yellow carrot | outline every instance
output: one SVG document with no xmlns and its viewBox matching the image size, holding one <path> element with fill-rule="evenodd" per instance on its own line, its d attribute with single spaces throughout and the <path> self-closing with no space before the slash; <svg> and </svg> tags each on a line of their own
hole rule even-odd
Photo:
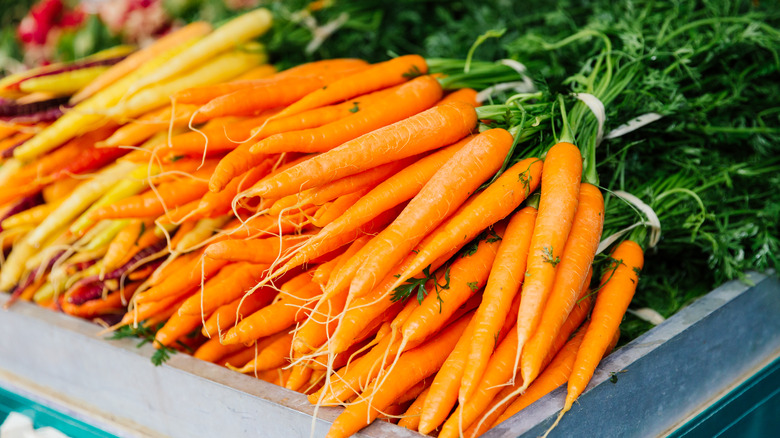
<svg viewBox="0 0 780 438">
<path fill-rule="evenodd" d="M 71 95 L 85 86 L 106 71 L 110 67 L 104 66 L 97 66 L 79 69 L 58 74 L 49 75 L 28 79 L 20 84 L 20 90 L 27 93 L 38 92 L 44 92 L 56 95 Z"/>
<path fill-rule="evenodd" d="M 188 252 L 200 247 L 206 240 L 210 236 L 221 227 L 227 223 L 231 219 L 231 215 L 227 215 L 215 218 L 207 218 L 199 220 L 193 229 L 180 240 L 173 251 L 179 253 L 184 252 Z"/>
<path fill-rule="evenodd" d="M 192 45 L 194 41 L 189 42 L 172 48 L 157 56 L 132 73 L 88 99 L 77 105 L 35 136 L 14 150 L 14 157 L 21 162 L 27 162 L 62 144 L 72 138 L 105 122 L 105 113 L 107 109 L 112 107 L 119 103 L 129 88 L 137 81 L 143 78 Z"/>
<path fill-rule="evenodd" d="M 70 103 L 75 104 L 91 96 L 119 80 L 158 55 L 181 44 L 206 35 L 212 30 L 211 25 L 205 22 L 194 22 L 157 40 L 151 45 L 130 55 L 115 65 L 82 89 L 71 98 Z"/>
<path fill-rule="evenodd" d="M 0 224 L 0 228 L 4 230 L 20 227 L 31 226 L 36 226 L 42 222 L 60 203 L 46 203 L 31 208 L 4 219 Z"/>
<path fill-rule="evenodd" d="M 31 257 L 44 242 L 48 238 L 64 225 L 73 219 L 99 198 L 103 193 L 128 174 L 137 166 L 132 163 L 120 162 L 103 170 L 92 179 L 79 186 L 70 196 L 37 227 L 26 236 L 11 252 L 0 274 L 0 290 L 7 290 L 18 282 L 24 271 L 24 262 Z"/>
<path fill-rule="evenodd" d="M 73 223 L 69 229 L 71 233 L 78 235 L 82 234 L 86 229 L 95 222 L 90 215 L 92 211 L 102 206 L 110 204 L 138 193 L 147 186 L 149 176 L 153 176 L 159 173 L 159 167 L 152 165 L 141 165 L 134 169 L 127 177 L 119 181 L 77 219 Z"/>
<path fill-rule="evenodd" d="M 272 21 L 271 13 L 266 9 L 260 8 L 237 17 L 218 28 L 193 45 L 160 68 L 151 73 L 134 85 L 131 91 L 136 91 L 153 84 L 158 83 L 197 66 L 214 57 L 238 45 L 251 40 L 263 34 L 271 27 Z"/>
<path fill-rule="evenodd" d="M 129 220 L 105 220 L 105 225 L 101 231 L 92 237 L 84 248 L 84 250 L 89 251 L 95 250 L 101 248 L 107 248 L 112 239 L 124 228 L 128 225 Z"/>
<path fill-rule="evenodd" d="M 121 120 L 127 118 L 132 118 L 144 113 L 162 106 L 170 102 L 170 96 L 179 91 L 192 87 L 217 83 L 231 79 L 264 62 L 267 58 L 264 52 L 233 51 L 224 54 L 190 72 L 161 83 L 149 87 L 137 93 L 128 99 L 124 103 L 113 108 L 108 112 L 108 116 Z"/>
</svg>

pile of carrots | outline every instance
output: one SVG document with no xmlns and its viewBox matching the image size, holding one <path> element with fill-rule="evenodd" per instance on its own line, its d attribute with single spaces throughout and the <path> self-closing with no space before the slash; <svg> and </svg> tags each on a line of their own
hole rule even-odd
<svg viewBox="0 0 780 438">
<path fill-rule="evenodd" d="M 172 348 L 305 394 L 316 406 L 345 405 L 327 436 L 349 436 L 380 417 L 426 434 L 436 431 L 440 437 L 477 436 L 568 381 L 565 413 L 585 388 L 600 360 L 616 346 L 621 320 L 633 296 L 643 264 L 642 238 L 616 243 L 605 270 L 593 273 L 605 216 L 604 199 L 593 181 L 583 182 L 583 155 L 568 131 L 537 156 L 517 157 L 513 152 L 520 136 L 509 126 L 488 128 L 474 89 L 445 90 L 422 56 L 408 55 L 371 65 L 355 58 L 320 61 L 277 72 L 251 40 L 268 29 L 271 15 L 259 8 L 216 29 L 196 22 L 109 66 L 65 99 L 72 106 L 55 120 L 3 124 L 0 208 L 3 251 L 7 256 L 0 271 L 0 290 L 79 317 L 99 320 L 113 329 L 139 327 L 154 330 L 154 343 L 161 349 Z M 19 102 L 63 101 L 62 87 L 23 92 L 34 73 L 0 81 L 2 94 Z M 72 71 L 49 74 L 51 83 L 70 81 Z M 543 129 L 552 121 L 539 119 L 534 129 Z M 591 276 L 602 278 L 592 289 Z M 560 116 L 567 127 L 564 103 Z"/>
</svg>

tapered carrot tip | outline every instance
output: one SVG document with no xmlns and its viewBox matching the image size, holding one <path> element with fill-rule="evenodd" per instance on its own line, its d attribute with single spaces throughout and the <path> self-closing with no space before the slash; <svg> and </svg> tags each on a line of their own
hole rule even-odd
<svg viewBox="0 0 780 438">
<path fill-rule="evenodd" d="M 569 409 L 570 407 L 569 405 L 569 408 L 565 408 L 561 411 L 553 424 L 545 433 L 542 437 L 542 438 L 546 438 L 554 428 L 556 428 L 563 416 Z"/>
</svg>

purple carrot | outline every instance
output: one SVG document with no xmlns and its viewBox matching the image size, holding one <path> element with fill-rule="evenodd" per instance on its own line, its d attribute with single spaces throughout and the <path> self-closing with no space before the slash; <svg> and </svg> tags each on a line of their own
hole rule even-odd
<svg viewBox="0 0 780 438">
<path fill-rule="evenodd" d="M 33 269 L 24 280 L 18 283 L 11 291 L 11 297 L 4 306 L 6 308 L 10 307 L 21 295 L 23 291 L 31 285 L 32 285 L 39 273 L 45 272 L 51 269 L 58 260 L 66 253 L 65 250 L 61 250 L 51 257 L 45 266 L 39 266 Z"/>
<path fill-rule="evenodd" d="M 0 120 L 10 123 L 23 124 L 31 124 L 54 121 L 63 115 L 66 110 L 70 108 L 69 106 L 59 106 L 43 110 L 39 112 L 32 114 L 9 117 L 0 117 Z"/>
<path fill-rule="evenodd" d="M 111 327 L 116 325 L 120 323 L 124 316 L 124 312 L 120 313 L 111 313 L 102 315 L 95 317 L 92 321 L 105 327 Z"/>
<path fill-rule="evenodd" d="M 4 231 L 3 230 L 2 225 L 2 221 L 14 215 L 27 210 L 38 205 L 42 204 L 44 201 L 42 196 L 40 192 L 33 195 L 30 195 L 23 198 L 16 202 L 13 206 L 0 216 L 0 232 Z"/>
<path fill-rule="evenodd" d="M 5 149 L 1 152 L 0 153 L 0 157 L 4 158 L 2 159 L 7 159 L 13 157 L 14 150 L 20 146 L 25 143 L 26 140 L 22 140 Z"/>
<path fill-rule="evenodd" d="M 77 288 L 71 290 L 67 295 L 68 303 L 75 305 L 80 305 L 88 301 L 94 300 L 102 297 L 105 286 L 103 282 L 98 281 L 82 285 Z"/>
<path fill-rule="evenodd" d="M 59 97 L 50 99 L 22 104 L 18 104 L 15 100 L 5 99 L 0 100 L 0 118 L 7 119 L 15 119 L 24 116 L 35 116 L 54 109 L 59 109 L 68 102 L 69 97 Z"/>
<path fill-rule="evenodd" d="M 119 279 L 132 268 L 136 267 L 140 268 L 142 266 L 135 266 L 138 262 L 162 250 L 167 245 L 166 241 L 162 241 L 144 248 L 134 255 L 127 263 L 104 275 L 102 281 L 99 275 L 95 275 L 83 278 L 74 284 L 72 288 L 77 288 L 94 283 L 100 283 L 102 289 L 102 283 L 107 280 Z M 143 265 L 154 262 L 150 261 Z"/>
<path fill-rule="evenodd" d="M 80 272 L 97 263 L 99 259 L 94 259 L 90 260 L 82 261 L 74 263 L 67 266 L 66 271 L 71 272 Z"/>
<path fill-rule="evenodd" d="M 139 261 L 159 252 L 167 246 L 167 241 L 163 240 L 152 245 L 145 247 L 136 254 L 126 263 L 120 267 L 109 273 L 103 279 L 118 279 L 136 265 Z M 150 261 L 146 263 L 153 263 Z"/>
</svg>

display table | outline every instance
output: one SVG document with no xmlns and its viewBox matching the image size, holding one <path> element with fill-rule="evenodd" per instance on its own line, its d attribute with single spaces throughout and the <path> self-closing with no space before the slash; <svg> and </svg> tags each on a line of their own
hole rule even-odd
<svg viewBox="0 0 780 438">
<path fill-rule="evenodd" d="M 107 432 L 107 436 L 236 437 L 309 437 L 313 426 L 315 436 L 324 436 L 330 423 L 337 415 L 340 408 L 320 408 L 313 422 L 314 409 L 303 395 L 181 354 L 174 355 L 164 366 L 154 367 L 149 360 L 154 348 L 148 344 L 139 349 L 132 340 L 109 341 L 97 335 L 101 327 L 24 302 L 0 313 L 0 387 L 33 400 Z M 610 355 L 599 367 L 589 387 L 551 436 L 581 436 L 584 430 L 600 436 L 661 436 L 681 427 L 780 356 L 780 282 L 774 277 L 753 273 L 748 276 L 753 286 L 731 281 L 704 296 L 652 330 Z M 565 388 L 560 388 L 484 436 L 493 437 L 540 436 L 549 427 L 563 403 Z M 357 435 L 367 437 L 420 437 L 417 433 L 383 422 L 376 422 Z M 0 295 L 0 306 L 8 300 L 8 295 Z"/>
</svg>

